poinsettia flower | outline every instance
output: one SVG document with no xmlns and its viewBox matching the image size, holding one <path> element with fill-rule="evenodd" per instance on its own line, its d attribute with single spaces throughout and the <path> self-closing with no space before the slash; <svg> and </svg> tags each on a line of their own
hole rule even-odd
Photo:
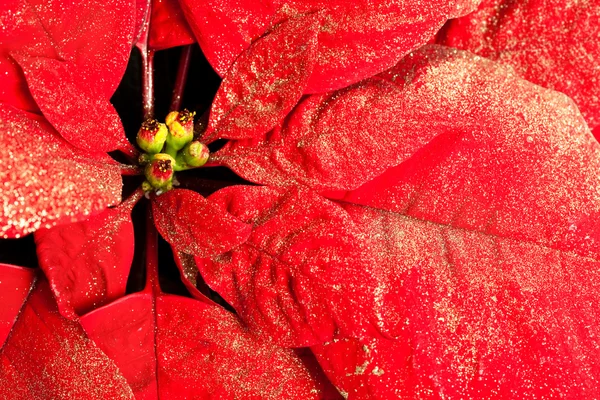
<svg viewBox="0 0 600 400">
<path fill-rule="evenodd" d="M 231 79 L 226 80 L 217 95 L 210 125 L 204 136 L 209 142 L 219 137 L 238 136 L 242 137 L 267 130 L 285 116 L 302 94 L 296 82 L 308 79 L 316 45 L 316 25 L 318 18 L 293 20 L 282 24 L 270 34 L 258 40 L 232 68 Z M 73 318 L 125 294 L 126 282 L 133 255 L 133 230 L 129 213 L 139 198 L 137 194 L 116 209 L 110 209 L 91 219 L 36 232 L 37 249 L 40 264 L 48 276 L 62 313 Z M 217 207 L 195 191 L 174 188 L 158 196 L 150 196 L 154 221 L 159 232 L 178 252 L 202 257 L 211 256 L 224 252 L 246 240 L 250 233 L 250 227 Z M 282 42 L 300 49 L 290 55 L 279 55 Z M 251 70 L 257 66 L 264 74 L 253 77 Z M 286 63 L 292 72 L 277 69 Z M 281 57 L 281 63 L 271 63 L 274 57 Z M 275 79 L 280 93 L 271 88 Z M 237 97 L 228 93 L 242 90 Z M 252 88 L 249 96 L 244 91 L 246 87 Z M 243 125 L 246 129 L 237 128 Z"/>
<path fill-rule="evenodd" d="M 212 165 L 225 165 L 259 186 L 237 186 L 218 191 L 208 198 L 177 187 L 150 199 L 157 228 L 174 247 L 182 270 L 191 252 L 203 277 L 238 313 L 238 318 L 209 303 L 163 294 L 156 283 L 143 292 L 122 298 L 81 318 L 86 331 L 119 368 L 135 394 L 161 391 L 169 397 L 200 383 L 199 392 L 223 396 L 262 396 L 266 390 L 295 390 L 299 398 L 321 395 L 316 380 L 296 354 L 273 343 L 290 347 L 310 345 L 331 380 L 346 395 L 383 398 L 396 395 L 513 398 L 516 394 L 597 397 L 597 278 L 598 234 L 597 167 L 599 149 L 573 103 L 562 95 L 532 85 L 497 65 L 468 54 L 435 47 L 416 52 L 392 71 L 342 91 L 302 97 L 318 61 L 321 29 L 328 13 L 319 10 L 286 19 L 250 45 L 233 62 L 217 96 L 202 140 L 229 139 L 229 143 L 210 159 Z M 91 303 L 80 294 L 95 287 L 89 284 L 110 269 L 112 256 L 126 263 L 132 248 L 120 247 L 110 231 L 130 239 L 129 210 L 141 195 L 138 191 L 128 202 L 77 224 L 54 227 L 52 234 L 37 233 L 41 255 L 75 239 L 83 255 L 80 266 L 98 262 L 97 273 L 73 274 L 75 286 L 66 279 L 60 284 L 77 295 L 68 297 L 57 287 L 57 273 L 45 268 L 60 304 L 72 307 L 71 318 L 123 294 L 101 281 Z M 79 77 L 54 62 L 27 60 L 34 84 L 49 66 L 79 87 Z M 101 358 L 75 322 L 67 322 L 75 344 Z M 11 127 L 33 125 L 38 118 L 6 107 Z M 18 329 L 10 334 L 1 354 L 14 357 L 14 348 L 35 348 L 19 342 Z M 223 231 L 220 224 L 253 230 L 237 239 Z M 44 262 L 66 268 L 73 253 Z M 29 349 L 20 367 L 40 363 Z M 61 158 L 89 153 L 71 148 Z M 37 86 L 38 97 L 49 99 L 48 91 Z M 13 310 L 26 289 L 9 301 Z M 131 342 L 142 343 L 140 351 L 124 346 Z M 151 282 L 156 282 L 156 269 L 147 269 Z M 122 389 L 122 376 L 115 376 L 117 390 Z M 229 368 L 223 373 L 211 356 Z"/>
<path fill-rule="evenodd" d="M 600 36 L 600 25 L 597 20 L 600 13 L 600 1 L 574 2 L 523 0 L 515 1 L 493 0 L 485 0 L 474 13 L 452 21 L 441 38 L 442 42 L 450 46 L 472 51 L 480 55 L 514 67 L 517 72 L 527 80 L 564 93 L 573 99 L 581 111 L 592 130 L 600 126 L 600 81 L 598 77 L 598 70 L 600 63 L 600 45 L 596 39 Z M 598 137 L 600 131 L 595 131 Z"/>
<path fill-rule="evenodd" d="M 363 1 L 359 2 L 298 0 L 288 1 L 207 1 L 179 0 L 184 14 L 203 52 L 213 67 L 221 76 L 225 75 L 236 58 L 258 38 L 281 22 L 291 18 L 303 18 L 317 12 L 323 16 L 323 22 L 319 27 L 318 38 L 319 46 L 314 70 L 303 91 L 310 93 L 338 89 L 380 72 L 394 65 L 404 55 L 428 41 L 448 19 L 464 15 L 474 10 L 480 0 L 431 1 L 427 2 L 399 0 L 381 2 Z"/>
</svg>

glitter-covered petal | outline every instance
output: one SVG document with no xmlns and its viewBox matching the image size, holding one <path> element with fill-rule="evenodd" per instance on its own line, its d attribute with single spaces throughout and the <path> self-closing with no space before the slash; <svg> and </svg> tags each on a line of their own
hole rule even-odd
<svg viewBox="0 0 600 400">
<path fill-rule="evenodd" d="M 413 55 L 383 77 L 401 87 L 406 96 L 422 100 L 412 108 L 413 118 L 425 120 L 440 133 L 407 161 L 352 192 L 337 195 L 340 203 L 363 232 L 375 258 L 374 274 L 381 284 L 382 320 L 396 323 L 392 331 L 399 343 L 382 340 L 369 343 L 342 337 L 316 351 L 332 381 L 342 390 L 359 398 L 386 397 L 391 384 L 403 391 L 456 398 L 594 398 L 599 396 L 600 352 L 598 299 L 600 291 L 600 149 L 572 101 L 562 94 L 544 89 L 518 78 L 513 71 L 466 52 L 432 46 Z M 367 358 L 358 342 L 373 351 Z M 351 373 L 352 363 L 361 374 Z M 387 370 L 385 365 L 396 365 L 395 370 Z"/>
<path fill-rule="evenodd" d="M 278 15 L 289 17 L 311 10 L 320 9 L 325 15 L 319 37 L 319 50 L 314 70 L 305 93 L 315 93 L 336 90 L 374 75 L 394 65 L 405 55 L 429 41 L 448 19 L 469 13 L 477 6 L 479 0 L 391 0 L 383 1 L 361 0 L 349 2 L 345 0 L 288 0 L 283 2 Z"/>
<path fill-rule="evenodd" d="M 234 61 L 250 44 L 254 40 L 261 36 L 270 26 L 275 13 L 275 6 L 272 0 L 261 1 L 251 0 L 206 0 L 202 1 L 188 0 L 178 0 L 181 6 L 185 16 L 204 54 L 214 68 L 223 77 Z"/>
<path fill-rule="evenodd" d="M 406 104 L 404 135 L 420 130 L 425 135 L 435 134 L 411 158 L 353 192 L 339 197 L 344 201 L 376 207 L 427 221 L 535 243 L 565 251 L 573 251 L 583 256 L 594 256 L 600 253 L 600 179 L 600 145 L 595 140 L 573 101 L 563 94 L 542 88 L 520 78 L 509 68 L 466 52 L 437 46 L 432 46 L 415 53 L 383 76 L 403 90 L 400 100 Z M 399 139 L 402 147 L 411 146 Z"/>
<path fill-rule="evenodd" d="M 250 233 L 250 226 L 242 222 L 233 216 L 215 206 L 202 196 L 190 190 L 182 189 L 174 189 L 152 199 L 152 207 L 155 224 L 162 237 L 178 250 L 186 253 L 205 257 L 225 252 L 245 241 Z"/>
<path fill-rule="evenodd" d="M 135 22 L 135 0 L 86 0 L 82 1 L 58 0 L 7 0 L 3 5 L 3 12 L 0 16 L 0 58 L 7 57 L 14 51 L 28 57 L 47 57 L 74 63 L 78 68 L 78 72 L 87 83 L 97 88 L 107 100 L 114 92 L 125 70 L 130 53 Z"/>
<path fill-rule="evenodd" d="M 451 22 L 448 29 L 442 37 L 442 42 L 450 46 L 471 51 L 515 68 L 519 75 L 536 84 L 565 93 L 575 101 L 592 129 L 600 125 L 600 40 L 600 1 L 596 0 L 585 1 L 563 0 L 485 0 L 476 12 Z"/>
<path fill-rule="evenodd" d="M 127 203 L 116 208 L 109 209 L 84 221 L 70 224 L 65 224 L 49 229 L 40 229 L 34 233 L 39 264 L 49 281 L 62 315 L 69 318 L 74 318 L 124 295 L 134 252 L 134 243 L 133 226 L 130 215 L 133 203 Z"/>
<path fill-rule="evenodd" d="M 305 92 L 310 93 L 339 89 L 391 67 L 404 55 L 428 41 L 447 20 L 471 12 L 480 0 L 442 0 L 430 1 L 412 0 L 374 1 L 364 0 L 351 2 L 338 0 L 322 1 L 318 0 L 252 1 L 245 0 L 205 1 L 180 0 L 184 13 L 206 56 L 217 72 L 223 76 L 240 53 L 273 25 L 286 19 L 299 17 L 318 10 L 324 17 L 318 38 L 319 46 L 316 65 Z"/>
<path fill-rule="evenodd" d="M 301 97 L 313 69 L 317 47 L 317 33 L 319 28 L 320 18 L 318 14 L 312 14 L 284 22 L 256 41 L 237 58 L 225 77 L 213 101 L 208 128 L 203 137 L 212 140 L 218 138 L 241 139 L 258 136 L 272 129 L 288 113 Z"/>
<path fill-rule="evenodd" d="M 337 387 L 359 399 L 388 398 L 390 392 L 432 394 L 436 397 L 517 399 L 529 398 L 597 398 L 600 394 L 598 378 L 600 371 L 600 330 L 597 323 L 600 313 L 596 306 L 600 300 L 600 262 L 593 258 L 528 242 L 425 221 L 370 207 L 346 205 L 346 209 L 355 221 L 368 235 L 373 253 L 380 255 L 374 270 L 381 283 L 380 299 L 386 304 L 382 319 L 396 322 L 395 339 L 356 340 L 342 337 L 314 349 L 328 376 Z"/>
<path fill-rule="evenodd" d="M 113 362 L 87 337 L 79 324 L 68 320 L 60 316 L 47 283 L 42 281 L 37 283 L 24 303 L 7 339 L 0 351 L 0 394 L 14 400 L 47 399 L 134 399 L 133 392 Z M 0 266 L 2 276 L 11 275 L 6 266 Z"/>
<path fill-rule="evenodd" d="M 393 340 L 380 338 L 376 339 L 360 340 L 342 337 L 336 337 L 331 341 L 324 344 L 310 347 L 325 373 L 346 399 L 364 400 L 375 399 L 411 399 L 436 398 L 436 396 L 427 396 L 426 393 L 434 393 L 430 387 L 419 383 L 415 374 L 411 374 L 413 366 L 411 359 L 412 345 L 409 339 Z M 424 376 L 423 382 L 431 383 Z"/>
<path fill-rule="evenodd" d="M 284 346 L 297 347 L 311 345 L 331 339 L 336 330 L 356 335 L 377 335 L 384 325 L 377 326 L 376 281 L 372 271 L 372 264 L 363 245 L 361 233 L 341 207 L 307 190 L 278 190 L 266 187 L 237 186 L 220 190 L 208 198 L 240 219 L 255 226 L 247 242 L 222 255 L 206 259 L 196 258 L 199 269 L 207 284 L 233 306 L 242 318 L 253 330 L 272 337 Z"/>
<path fill-rule="evenodd" d="M 86 76 L 80 74 L 79 68 L 75 63 L 59 61 L 54 59 L 39 57 L 31 58 L 16 56 L 17 61 L 24 71 L 30 91 L 35 99 L 45 117 L 64 138 L 76 147 L 89 151 L 104 152 L 132 148 L 127 139 L 120 118 L 113 106 L 104 96 L 101 87 L 90 84 Z"/>
<path fill-rule="evenodd" d="M 263 184 L 280 186 L 299 183 L 318 189 L 354 189 L 408 158 L 421 146 L 429 141 L 436 133 L 434 129 L 427 127 L 427 121 L 422 121 L 423 130 L 406 130 L 406 114 L 410 112 L 400 90 L 392 83 L 382 80 L 373 80 L 336 92 L 305 97 L 280 126 L 258 139 L 233 141 L 213 156 L 214 160 L 227 166 L 246 179 Z"/>
<path fill-rule="evenodd" d="M 293 351 L 277 347 L 265 337 L 261 338 L 249 332 L 237 317 L 217 306 L 193 299 L 170 295 L 160 295 L 155 298 L 149 293 L 131 295 L 82 317 L 82 324 L 88 334 L 108 356 L 114 360 L 138 397 L 179 398 L 260 399 L 269 394 L 277 398 L 296 399 L 316 399 L 321 398 L 317 383 Z"/>
<path fill-rule="evenodd" d="M 10 106 L 0 104 L 0 127 L 2 147 L 0 154 L 0 185 L 2 185 L 2 211 L 0 219 L 0 237 L 18 237 L 44 227 L 50 227 L 58 223 L 72 222 L 86 218 L 89 214 L 98 213 L 108 206 L 116 204 L 120 201 L 122 184 L 119 167 L 101 155 L 81 152 L 74 149 L 66 142 L 40 117 L 17 110 Z"/>
</svg>

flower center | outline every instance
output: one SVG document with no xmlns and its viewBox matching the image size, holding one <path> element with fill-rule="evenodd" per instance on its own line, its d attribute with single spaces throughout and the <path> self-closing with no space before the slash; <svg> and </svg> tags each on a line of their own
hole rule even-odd
<svg viewBox="0 0 600 400">
<path fill-rule="evenodd" d="M 174 172 L 203 166 L 208 161 L 209 155 L 208 147 L 203 143 L 194 139 L 194 113 L 187 110 L 179 112 L 175 111 L 168 114 L 164 123 L 151 119 L 145 121 L 138 132 L 136 140 L 139 146 L 143 151 L 139 159 L 140 164 L 146 165 L 145 170 L 146 180 L 143 185 L 145 192 L 154 191 L 158 194 L 171 189 L 174 183 Z"/>
</svg>

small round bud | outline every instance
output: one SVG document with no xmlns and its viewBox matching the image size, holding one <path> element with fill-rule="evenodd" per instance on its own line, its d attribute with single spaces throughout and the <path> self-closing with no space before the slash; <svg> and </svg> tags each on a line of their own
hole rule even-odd
<svg viewBox="0 0 600 400">
<path fill-rule="evenodd" d="M 153 159 L 146 165 L 145 174 L 146 179 L 154 189 L 166 191 L 172 189 L 172 182 L 174 173 L 175 161 L 170 155 L 162 153 L 154 155 Z"/>
<path fill-rule="evenodd" d="M 193 141 L 184 147 L 182 152 L 184 161 L 188 166 L 193 167 L 199 167 L 204 165 L 208 161 L 209 155 L 209 149 L 205 144 L 198 141 Z"/>
<path fill-rule="evenodd" d="M 136 140 L 140 148 L 147 153 L 153 154 L 158 153 L 162 150 L 164 144 L 167 138 L 168 132 L 166 125 L 153 119 L 147 119 L 142 125 L 137 135 Z"/>
<path fill-rule="evenodd" d="M 180 112 L 174 111 L 169 113 L 165 120 L 169 129 L 169 133 L 167 138 L 167 142 L 171 148 L 177 151 L 183 148 L 187 144 L 193 140 L 194 120 L 195 112 L 191 112 L 186 109 Z"/>
</svg>

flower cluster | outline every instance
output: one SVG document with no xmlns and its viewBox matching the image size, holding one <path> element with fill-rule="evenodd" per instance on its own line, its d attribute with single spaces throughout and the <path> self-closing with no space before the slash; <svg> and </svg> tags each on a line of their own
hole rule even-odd
<svg viewBox="0 0 600 400">
<path fill-rule="evenodd" d="M 107 399 L 118 398 L 451 399 L 600 398 L 600 146 L 592 134 L 600 130 L 600 41 L 600 1 L 502 0 L 325 0 L 172 0 L 154 1 L 110 0 L 10 2 L 0 14 L 0 165 L 3 244 L 32 233 L 39 268 L 23 268 L 0 252 L 0 399 Z M 126 131 L 111 101 L 128 65 L 141 60 L 143 120 L 137 133 Z M 182 50 L 170 110 L 156 120 L 154 82 L 165 78 L 154 70 L 154 53 L 181 46 Z M 185 90 L 187 77 L 196 73 L 189 54 L 201 52 L 223 81 L 206 111 Z M 165 253 L 172 256 L 181 278 L 165 277 Z M 231 179 L 214 178 L 225 169 Z"/>
</svg>

